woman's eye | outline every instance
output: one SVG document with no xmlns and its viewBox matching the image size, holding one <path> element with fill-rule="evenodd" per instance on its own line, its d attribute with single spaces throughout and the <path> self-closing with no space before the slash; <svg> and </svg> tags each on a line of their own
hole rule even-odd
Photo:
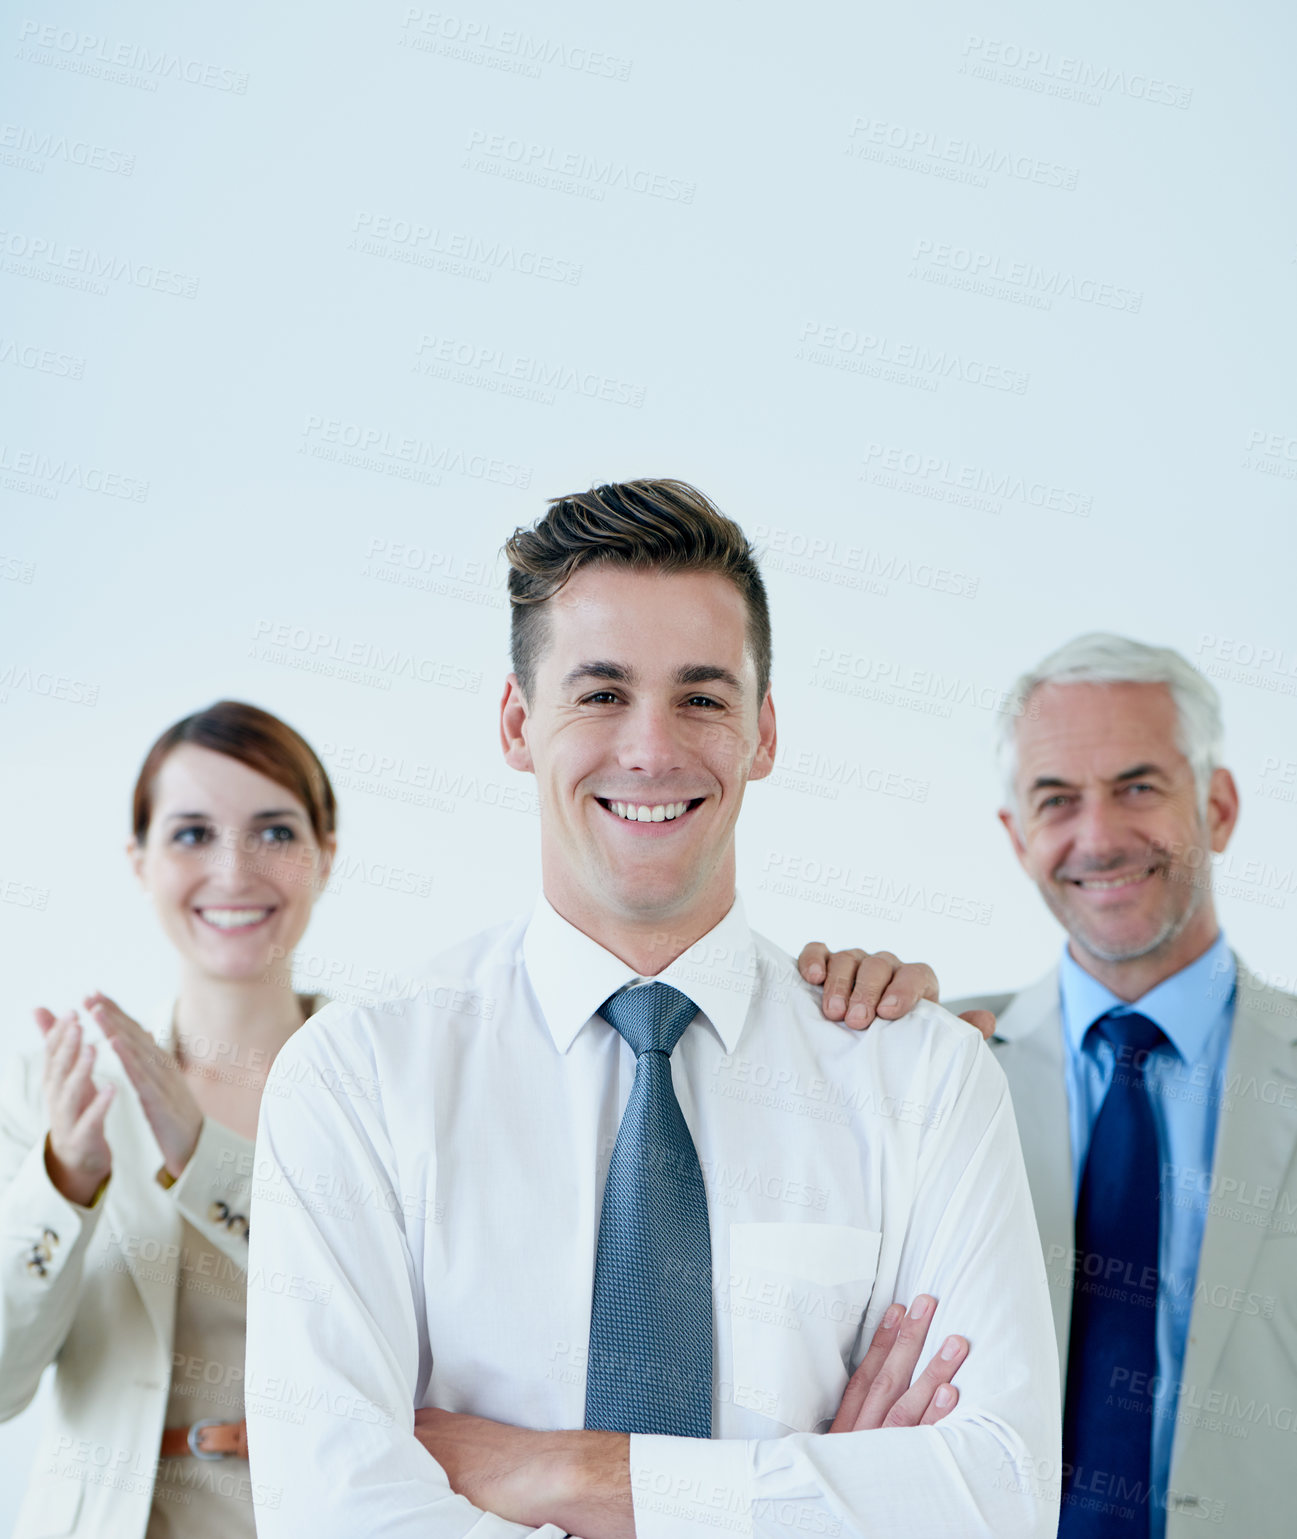
<svg viewBox="0 0 1297 1539">
<path fill-rule="evenodd" d="M 210 840 L 212 831 L 203 825 L 186 825 L 176 830 L 173 836 L 173 842 L 186 846 L 191 847 L 206 843 Z"/>
<path fill-rule="evenodd" d="M 272 844 L 292 842 L 296 837 L 295 831 L 287 825 L 272 825 L 261 830 L 262 843 Z"/>
</svg>

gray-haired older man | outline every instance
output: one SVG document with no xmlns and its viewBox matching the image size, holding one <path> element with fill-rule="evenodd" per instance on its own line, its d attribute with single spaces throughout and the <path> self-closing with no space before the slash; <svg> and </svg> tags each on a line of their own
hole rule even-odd
<svg viewBox="0 0 1297 1539">
<path fill-rule="evenodd" d="M 1010 1084 L 1050 1278 L 1065 1393 L 1063 1539 L 1123 1535 L 1174 1539 L 1208 1530 L 1244 1539 L 1290 1531 L 1292 1450 L 1297 1426 L 1297 1000 L 1246 975 L 1220 932 L 1211 887 L 1211 855 L 1225 850 L 1238 815 L 1238 792 L 1221 759 L 1220 703 L 1212 685 L 1177 653 L 1112 635 L 1090 634 L 1068 643 L 1019 680 L 1015 695 L 1030 708 L 1001 722 L 1006 804 L 999 814 L 1022 865 L 1069 936 L 1060 961 L 1042 980 L 1020 992 L 951 1004 L 988 1006 L 1000 1017 L 991 1042 Z M 818 946 L 802 952 L 803 971 L 822 961 Z"/>
</svg>

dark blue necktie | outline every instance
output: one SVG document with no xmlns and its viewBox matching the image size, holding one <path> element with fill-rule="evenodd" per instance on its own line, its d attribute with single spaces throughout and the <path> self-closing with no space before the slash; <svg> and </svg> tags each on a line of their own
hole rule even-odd
<svg viewBox="0 0 1297 1539">
<path fill-rule="evenodd" d="M 1145 1076 L 1150 1053 L 1168 1040 L 1156 1024 L 1137 1013 L 1105 1015 L 1089 1029 L 1087 1049 L 1102 1035 L 1116 1052 L 1113 1077 L 1093 1127 L 1074 1221 L 1076 1258 L 1064 1416 L 1064 1488 L 1059 1539 L 1148 1539 L 1150 1488 L 1160 1221 L 1160 1161 L 1157 1131 Z"/>
<path fill-rule="evenodd" d="M 585 1428 L 710 1438 L 713 1362 L 712 1263 L 706 1194 L 697 1154 L 674 1092 L 669 1055 L 698 1009 L 682 992 L 662 983 L 649 983 L 612 995 L 598 1011 L 621 1035 L 637 1055 L 635 1076 L 613 1151 L 604 1194 L 594 1275 L 585 1419 Z"/>
</svg>

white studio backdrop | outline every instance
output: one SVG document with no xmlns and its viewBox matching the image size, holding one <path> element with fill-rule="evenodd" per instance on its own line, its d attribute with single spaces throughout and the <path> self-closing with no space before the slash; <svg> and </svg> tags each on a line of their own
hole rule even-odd
<svg viewBox="0 0 1297 1539">
<path fill-rule="evenodd" d="M 349 999 L 399 992 L 442 944 L 530 904 L 538 876 L 534 790 L 500 762 L 494 717 L 508 658 L 499 543 L 556 494 L 644 474 L 694 480 L 759 541 L 773 600 L 781 769 L 751 794 L 741 831 L 741 882 L 754 923 L 791 949 L 816 936 L 931 960 L 950 992 L 1019 985 L 1044 970 L 1060 939 L 994 819 L 993 717 L 1018 671 L 1076 632 L 1102 627 L 1177 646 L 1219 683 L 1244 816 L 1218 877 L 1224 923 L 1251 966 L 1292 987 L 1297 896 L 1297 629 L 1292 620 L 1297 423 L 1292 365 L 1297 248 L 1289 8 L 1150 7 L 659 5 L 632 15 L 589 3 L 250 7 L 205 12 L 56 0 L 13 10 L 2 24 L 0 418 L 0 697 L 7 813 L 0 885 L 6 995 L 0 1050 L 33 1045 L 32 1005 L 66 1006 L 99 986 L 140 1011 L 169 992 L 173 962 L 122 859 L 130 789 L 142 754 L 163 726 L 222 695 L 253 700 L 290 720 L 324 756 L 341 798 L 341 859 L 299 957 L 303 983 Z M 40 1407 L 0 1430 L 0 1528 L 15 1509 Z"/>
</svg>

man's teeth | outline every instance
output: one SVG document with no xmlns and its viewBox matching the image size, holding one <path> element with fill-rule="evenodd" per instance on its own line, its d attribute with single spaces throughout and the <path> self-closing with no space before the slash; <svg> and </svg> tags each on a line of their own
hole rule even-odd
<svg viewBox="0 0 1297 1539">
<path fill-rule="evenodd" d="M 1077 885 L 1087 889 L 1105 890 L 1123 887 L 1141 881 L 1151 873 L 1151 867 L 1139 872 L 1116 878 L 1108 879 L 1078 879 Z"/>
<path fill-rule="evenodd" d="M 220 929 L 232 929 L 249 926 L 261 922 L 271 911 L 268 907 L 260 908 L 204 908 L 199 910 L 201 917 L 207 922 Z"/>
<path fill-rule="evenodd" d="M 615 814 L 626 820 L 642 822 L 656 822 L 672 820 L 683 814 L 689 806 L 688 800 L 651 806 L 612 801 L 607 804 Z"/>
</svg>

